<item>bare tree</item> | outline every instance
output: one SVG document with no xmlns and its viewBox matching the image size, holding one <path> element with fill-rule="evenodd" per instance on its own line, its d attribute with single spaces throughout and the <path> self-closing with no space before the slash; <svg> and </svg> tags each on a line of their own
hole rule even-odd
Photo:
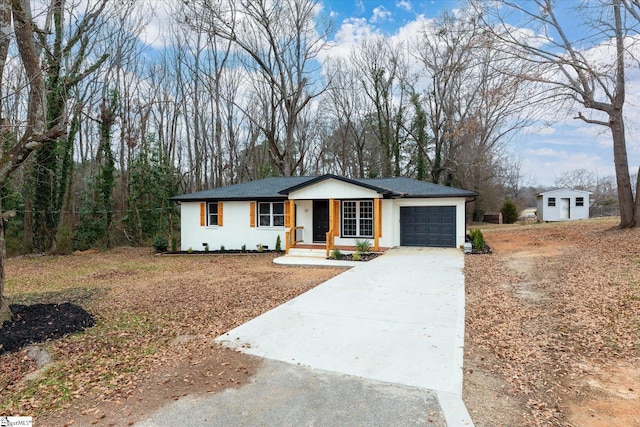
<svg viewBox="0 0 640 427">
<path fill-rule="evenodd" d="M 502 8 L 487 9 L 484 16 L 493 35 L 510 47 L 514 58 L 527 60 L 538 68 L 536 74 L 526 74 L 522 77 L 545 83 L 551 90 L 550 95 L 554 100 L 568 102 L 577 107 L 575 118 L 584 122 L 609 128 L 612 137 L 614 161 L 621 217 L 619 227 L 626 228 L 640 225 L 640 197 L 635 198 L 632 190 L 628 160 L 624 119 L 625 91 L 625 72 L 629 64 L 633 40 L 629 35 L 629 31 L 635 31 L 638 25 L 637 12 L 640 7 L 635 1 L 605 0 L 594 2 L 583 1 L 574 3 L 572 13 L 559 12 L 560 5 L 551 0 L 535 0 L 527 3 L 505 1 Z M 569 28 L 585 28 L 576 36 L 571 39 Z M 513 26 L 514 20 L 520 16 L 524 21 L 521 29 Z M 591 113 L 586 114 L 580 107 Z M 640 188 L 640 180 L 635 186 Z M 565 2 L 562 7 L 569 8 Z"/>
<path fill-rule="evenodd" d="M 333 78 L 323 99 L 321 109 L 327 117 L 328 126 L 331 129 L 324 142 L 323 157 L 336 168 L 331 171 L 347 176 L 365 177 L 369 161 L 366 155 L 365 122 L 366 115 L 372 108 L 369 98 L 362 92 L 357 71 L 350 67 L 345 59 L 337 58 L 329 64 L 330 72 Z"/>
<path fill-rule="evenodd" d="M 532 181 L 531 176 L 524 171 L 521 159 L 511 155 L 502 159 L 502 165 L 500 169 L 500 178 L 505 189 L 505 195 L 515 200 L 520 199 L 525 188 L 532 185 Z"/>
<path fill-rule="evenodd" d="M 5 130 L 12 128 L 10 124 L 0 117 L 2 142 L 9 147 L 0 154 L 0 186 L 4 185 L 9 177 L 25 162 L 33 151 L 39 147 L 49 143 L 64 133 L 64 126 L 60 125 L 53 126 L 45 131 L 45 111 L 44 106 L 45 84 L 41 69 L 39 52 L 35 42 L 36 31 L 32 23 L 30 3 L 28 0 L 2 0 L 0 6 L 0 82 L 2 80 L 7 59 L 8 50 L 13 36 L 17 45 L 21 64 L 25 71 L 29 87 L 27 118 L 20 135 L 13 135 Z M 0 207 L 0 325 L 13 316 L 4 296 L 6 250 L 4 235 L 4 222 L 5 218 Z M 0 114 L 2 111 L 2 97 L 0 97 Z"/>
<path fill-rule="evenodd" d="M 359 48 L 353 51 L 350 58 L 360 79 L 360 86 L 372 107 L 369 113 L 369 125 L 378 141 L 381 152 L 379 170 L 373 172 L 385 176 L 399 176 L 401 172 L 401 147 L 403 140 L 401 134 L 405 128 L 403 124 L 406 118 L 406 109 L 409 102 L 409 84 L 407 80 L 409 74 L 405 46 L 393 46 L 390 40 L 380 36 L 373 38 L 365 40 Z"/>
<path fill-rule="evenodd" d="M 463 174 L 487 181 L 497 177 L 492 166 L 500 156 L 500 151 L 514 132 L 526 124 L 528 119 L 522 112 L 530 105 L 523 95 L 525 83 L 520 75 L 527 64 L 523 61 L 515 61 L 500 52 L 493 38 L 488 38 L 473 11 L 465 11 L 459 15 L 445 14 L 436 20 L 426 22 L 414 46 L 414 50 L 423 66 L 422 74 L 428 81 L 423 97 L 432 138 L 428 153 L 431 182 L 475 188 L 480 182 L 476 180 L 464 182 L 460 178 Z M 484 170 L 471 173 L 471 168 Z M 528 115 L 532 112 L 533 108 L 529 108 Z"/>
<path fill-rule="evenodd" d="M 295 141 L 296 132 L 302 112 L 312 100 L 324 91 L 325 85 L 318 83 L 318 55 L 326 43 L 328 28 L 320 28 L 317 18 L 318 4 L 316 0 L 288 0 L 277 2 L 266 0 L 247 0 L 239 1 L 229 0 L 213 3 L 200 0 L 187 4 L 192 13 L 204 17 L 203 29 L 210 34 L 231 42 L 243 53 L 242 58 L 248 70 L 267 85 L 257 85 L 261 90 L 266 91 L 265 113 L 270 120 L 257 122 L 267 141 L 271 157 L 280 173 L 286 176 L 294 174 L 301 159 L 296 158 Z M 282 138 L 277 129 L 282 128 Z"/>
<path fill-rule="evenodd" d="M 557 188 L 568 188 L 587 191 L 594 191 L 597 184 L 597 178 L 595 173 L 586 169 L 577 169 L 563 173 L 557 178 L 556 178 L 554 183 Z"/>
</svg>

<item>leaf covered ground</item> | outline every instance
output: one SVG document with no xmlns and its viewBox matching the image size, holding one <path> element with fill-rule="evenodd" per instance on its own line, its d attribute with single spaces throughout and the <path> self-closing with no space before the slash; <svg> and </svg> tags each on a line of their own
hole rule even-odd
<svg viewBox="0 0 640 427">
<path fill-rule="evenodd" d="M 39 426 L 68 425 L 130 425 L 163 404 L 187 394 L 217 392 L 225 388 L 238 386 L 249 379 L 260 363 L 257 359 L 214 344 L 213 338 L 312 288 L 344 270 L 329 268 L 291 268 L 273 265 L 274 255 L 223 255 L 156 256 L 149 249 L 121 248 L 104 253 L 88 253 L 65 256 L 26 257 L 10 259 L 7 264 L 7 295 L 10 304 L 30 305 L 73 303 L 95 316 L 96 325 L 81 333 L 49 341 L 41 346 L 52 355 L 53 363 L 40 370 L 24 349 L 0 355 L 0 415 L 34 415 Z"/>
<path fill-rule="evenodd" d="M 615 230 L 616 220 L 609 219 L 556 224 L 540 224 L 484 229 L 485 239 L 493 249 L 493 255 L 473 255 L 465 257 L 466 303 L 465 370 L 464 399 L 477 426 L 640 426 L 640 230 Z"/>
<path fill-rule="evenodd" d="M 279 267 L 272 263 L 273 255 L 203 255 L 169 257 L 152 255 L 148 249 L 121 248 L 109 252 L 57 257 L 18 258 L 9 260 L 7 292 L 10 304 L 61 304 L 69 301 L 93 314 L 97 324 L 84 332 L 48 342 L 42 346 L 53 355 L 53 364 L 40 371 L 24 349 L 0 355 L 0 414 L 35 415 L 38 426 L 79 425 L 117 426 L 133 424 L 164 404 L 188 394 L 213 393 L 246 383 L 257 369 L 260 360 L 213 344 L 211 339 L 341 272 L 336 269 Z M 476 426 L 640 426 L 640 230 L 614 230 L 614 219 L 558 224 L 540 224 L 484 229 L 485 237 L 494 254 L 465 256 L 467 319 L 465 343 L 464 397 Z"/>
</svg>

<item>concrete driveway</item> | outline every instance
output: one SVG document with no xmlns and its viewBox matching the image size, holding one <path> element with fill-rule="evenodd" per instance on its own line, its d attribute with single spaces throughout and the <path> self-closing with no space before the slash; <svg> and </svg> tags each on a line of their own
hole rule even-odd
<svg viewBox="0 0 640 427">
<path fill-rule="evenodd" d="M 217 338 L 217 342 L 266 359 L 253 383 L 209 397 L 184 399 L 162 409 L 140 426 L 164 425 L 168 422 L 177 422 L 181 425 L 420 425 L 469 426 L 473 425 L 462 399 L 464 316 L 464 298 L 463 253 L 456 249 L 399 248 L 391 250 L 374 260 L 360 264 L 290 301 Z"/>
</svg>

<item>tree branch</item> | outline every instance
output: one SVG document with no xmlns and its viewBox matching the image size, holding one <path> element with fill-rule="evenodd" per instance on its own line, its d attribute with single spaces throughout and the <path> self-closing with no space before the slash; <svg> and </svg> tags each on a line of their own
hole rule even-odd
<svg viewBox="0 0 640 427">
<path fill-rule="evenodd" d="M 581 113 L 583 112 L 578 112 L 578 115 L 573 119 L 578 119 L 583 121 L 586 123 L 599 125 L 609 127 L 612 125 L 608 122 L 602 121 L 600 120 L 590 119 L 586 117 Z"/>
</svg>

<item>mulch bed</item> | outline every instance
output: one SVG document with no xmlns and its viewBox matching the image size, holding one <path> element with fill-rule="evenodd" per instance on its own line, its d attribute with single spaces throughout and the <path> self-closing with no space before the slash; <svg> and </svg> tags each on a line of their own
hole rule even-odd
<svg viewBox="0 0 640 427">
<path fill-rule="evenodd" d="M 9 306 L 14 314 L 13 319 L 4 322 L 1 329 L 0 340 L 0 354 L 17 351 L 30 344 L 38 343 L 59 338 L 74 333 L 80 332 L 95 325 L 95 318 L 80 306 L 70 303 L 60 304 L 39 304 L 25 305 L 17 304 Z"/>
<path fill-rule="evenodd" d="M 284 251 L 280 251 L 270 250 L 266 249 L 261 251 L 255 250 L 227 249 L 223 250 L 213 250 L 205 251 L 201 250 L 183 251 L 171 251 L 159 252 L 159 254 L 164 255 L 247 255 L 270 254 L 284 254 Z"/>
<path fill-rule="evenodd" d="M 360 261 L 364 262 L 369 261 L 381 255 L 381 253 L 370 252 L 370 253 L 361 254 L 361 255 L 360 259 L 356 260 L 353 259 L 353 254 L 342 254 L 339 260 L 348 261 Z M 326 259 L 337 259 L 335 258 L 330 257 Z"/>
</svg>

